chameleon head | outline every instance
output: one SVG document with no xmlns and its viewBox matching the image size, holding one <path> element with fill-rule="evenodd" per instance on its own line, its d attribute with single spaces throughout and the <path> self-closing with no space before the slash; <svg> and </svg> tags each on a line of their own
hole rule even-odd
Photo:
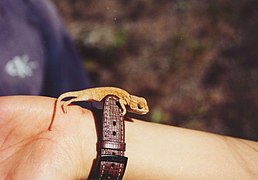
<svg viewBox="0 0 258 180">
<path fill-rule="evenodd" d="M 140 114 L 144 114 L 148 113 L 149 109 L 147 104 L 147 100 L 146 102 L 145 98 L 139 97 L 132 95 L 130 95 L 130 103 L 128 103 L 128 104 L 130 108 L 129 110 L 128 108 L 128 111 L 133 113 Z"/>
</svg>

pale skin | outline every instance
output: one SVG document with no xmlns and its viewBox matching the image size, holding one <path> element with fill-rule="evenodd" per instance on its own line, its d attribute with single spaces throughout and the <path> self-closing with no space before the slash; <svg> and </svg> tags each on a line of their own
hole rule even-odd
<svg viewBox="0 0 258 180">
<path fill-rule="evenodd" d="M 49 123 L 49 119 L 51 119 L 55 102 L 55 99 L 45 97 L 21 96 L 11 96 L 7 97 L 0 97 L 0 179 L 83 179 L 87 178 L 92 164 L 92 160 L 96 157 L 96 143 L 97 139 L 93 117 L 91 112 L 78 106 L 72 105 L 67 107 L 67 113 L 59 114 L 53 131 L 48 131 Z M 258 143 L 256 142 L 185 129 L 133 120 L 133 122 L 126 122 L 126 138 L 127 148 L 126 155 L 130 159 L 123 179 L 239 179 L 258 179 Z"/>
</svg>

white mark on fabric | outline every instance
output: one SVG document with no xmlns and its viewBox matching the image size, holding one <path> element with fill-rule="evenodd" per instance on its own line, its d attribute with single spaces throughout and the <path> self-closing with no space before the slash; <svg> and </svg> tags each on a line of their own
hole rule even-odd
<svg viewBox="0 0 258 180">
<path fill-rule="evenodd" d="M 39 66 L 38 62 L 34 61 L 30 61 L 30 57 L 28 55 L 24 55 L 22 56 L 16 56 L 12 59 L 8 61 L 5 67 L 5 70 L 7 74 L 13 77 L 17 77 L 22 78 L 30 77 L 32 76 L 35 69 Z"/>
</svg>

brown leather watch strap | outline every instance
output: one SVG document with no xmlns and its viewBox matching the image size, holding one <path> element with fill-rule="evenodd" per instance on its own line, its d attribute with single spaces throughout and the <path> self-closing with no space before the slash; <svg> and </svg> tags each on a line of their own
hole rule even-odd
<svg viewBox="0 0 258 180">
<path fill-rule="evenodd" d="M 127 157 L 124 156 L 125 148 L 126 150 L 125 137 L 124 118 L 122 114 L 122 110 L 119 104 L 119 99 L 114 96 L 108 96 L 104 99 L 101 125 L 100 123 L 99 132 L 97 146 L 97 158 L 94 163 L 89 179 L 122 179 L 126 167 L 127 161 Z"/>
</svg>

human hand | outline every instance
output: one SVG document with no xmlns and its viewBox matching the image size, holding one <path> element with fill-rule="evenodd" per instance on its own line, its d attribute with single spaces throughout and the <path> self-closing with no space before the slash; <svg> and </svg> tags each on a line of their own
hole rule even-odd
<svg viewBox="0 0 258 180">
<path fill-rule="evenodd" d="M 11 96 L 7 97 L 0 97 L 0 177 L 4 179 L 78 179 L 87 177 L 89 173 L 92 161 L 96 155 L 96 141 L 97 141 L 93 117 L 90 111 L 81 108 L 77 106 L 70 106 L 67 114 L 60 113 L 56 116 L 55 125 L 53 131 L 49 131 L 48 128 L 53 114 L 53 110 L 55 102 L 53 98 L 29 96 Z"/>
</svg>

